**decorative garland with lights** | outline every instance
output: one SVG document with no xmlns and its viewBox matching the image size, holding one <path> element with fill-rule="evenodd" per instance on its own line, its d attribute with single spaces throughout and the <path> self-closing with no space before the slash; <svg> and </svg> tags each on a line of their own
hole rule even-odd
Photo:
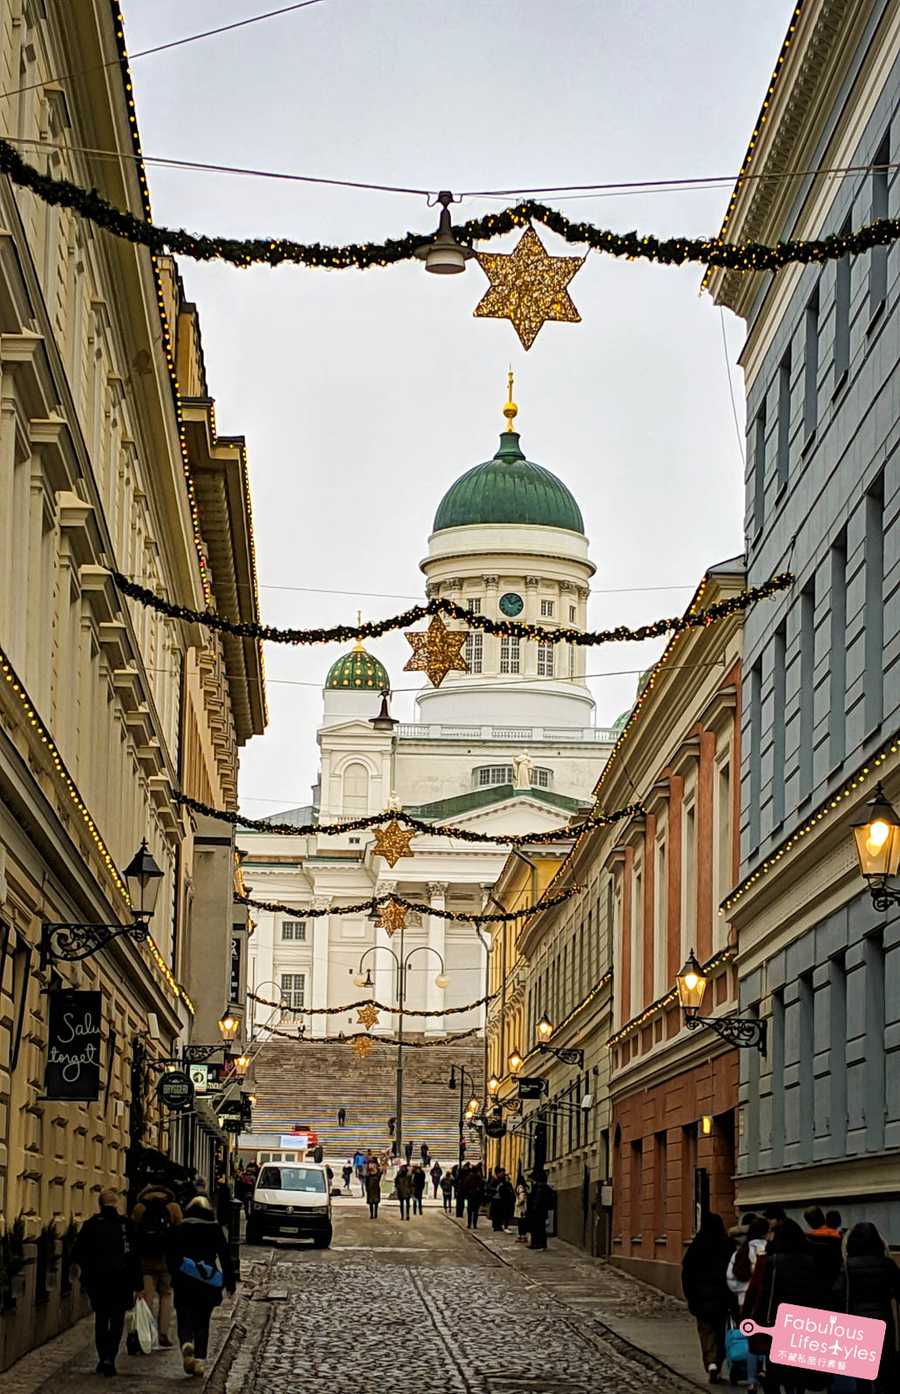
<svg viewBox="0 0 900 1394">
<path fill-rule="evenodd" d="M 384 620 L 314 629 L 286 629 L 254 623 L 229 621 L 211 610 L 199 611 L 170 602 L 115 570 L 110 575 L 122 593 L 146 607 L 168 616 L 241 637 L 292 645 L 313 645 L 376 638 L 414 623 L 426 617 L 443 614 L 464 622 L 469 627 L 497 636 L 531 639 L 550 644 L 570 643 L 576 646 L 589 647 L 618 642 L 636 642 L 707 626 L 718 620 L 747 609 L 755 603 L 790 587 L 795 579 L 791 572 L 776 575 L 762 585 L 749 588 L 702 611 L 657 620 L 634 628 L 624 625 L 601 631 L 583 631 L 567 628 L 552 629 L 512 620 L 494 620 L 487 616 L 471 612 L 447 598 L 437 597 Z"/>
<path fill-rule="evenodd" d="M 285 1040 L 293 1041 L 299 1044 L 325 1046 L 338 1044 L 350 1044 L 358 1040 L 364 1040 L 371 1046 L 379 1045 L 396 1048 L 399 1043 L 395 1036 L 372 1036 L 367 1032 L 341 1033 L 333 1037 L 309 1037 L 300 1028 L 296 1034 L 270 1026 L 269 1033 Z M 442 1037 L 421 1041 L 410 1040 L 404 1036 L 402 1043 L 404 1049 L 425 1049 L 451 1046 L 458 1042 L 470 1038 L 479 1032 L 480 1027 L 473 1027 L 465 1031 Z"/>
<path fill-rule="evenodd" d="M 407 261 L 434 241 L 434 233 L 410 233 L 388 241 L 329 245 L 269 237 L 244 239 L 192 234 L 183 229 L 157 226 L 113 205 L 97 191 L 45 174 L 26 161 L 8 140 L 0 138 L 0 172 L 50 205 L 64 207 L 116 237 L 147 248 L 153 255 L 175 254 L 203 262 L 222 261 L 240 269 L 256 265 L 278 266 L 287 263 L 313 268 L 362 270 Z M 502 236 L 535 220 L 565 240 L 611 256 L 675 266 L 694 263 L 740 271 L 774 271 L 790 264 L 820 263 L 864 252 L 900 240 L 900 219 L 880 219 L 853 232 L 806 240 L 794 239 L 768 245 L 754 242 L 726 243 L 717 238 L 660 238 L 635 232 L 619 233 L 584 222 L 574 222 L 559 210 L 527 198 L 506 209 L 452 226 L 452 235 L 465 247 Z"/>
<path fill-rule="evenodd" d="M 391 810 L 338 823 L 294 825 L 242 817 L 239 813 L 215 808 L 177 791 L 173 794 L 173 801 L 197 813 L 243 828 L 280 835 L 309 835 L 336 836 L 344 833 L 363 830 L 394 821 L 405 824 L 420 834 L 432 836 L 445 836 L 473 843 L 520 845 L 547 844 L 576 837 L 584 830 L 608 825 L 644 812 L 642 805 L 633 804 L 609 813 L 591 815 L 574 823 L 551 829 L 517 834 L 481 833 L 450 823 L 429 823 L 401 810 Z"/>
<path fill-rule="evenodd" d="M 353 904 L 326 908 L 311 908 L 292 906 L 277 902 L 257 900 L 245 894 L 234 894 L 234 900 L 251 908 L 269 912 L 293 915 L 302 914 L 304 919 L 336 915 L 358 914 L 364 911 L 373 913 L 382 906 L 392 901 L 411 911 L 452 921 L 478 924 L 488 922 L 509 923 L 565 902 L 583 891 L 583 886 L 575 885 L 556 895 L 513 911 L 488 913 L 453 911 L 410 900 L 396 893 L 389 893 Z"/>
<path fill-rule="evenodd" d="M 247 992 L 247 998 L 261 1006 L 279 1010 L 283 1013 L 292 1012 L 299 1016 L 332 1016 L 353 1011 L 368 1006 L 387 1013 L 395 1012 L 398 1008 L 385 1005 L 370 997 L 340 1006 L 332 1007 L 304 1008 L 293 1009 L 285 1006 L 284 1002 L 263 998 L 252 992 Z M 439 1017 L 456 1014 L 462 1014 L 488 1004 L 499 994 L 495 992 L 470 1003 L 459 1006 L 428 1010 L 404 1007 L 404 1016 Z"/>
<path fill-rule="evenodd" d="M 677 987 L 672 989 L 649 1005 L 639 1014 L 628 1021 L 613 1035 L 608 1038 L 607 1047 L 611 1048 L 633 1034 L 660 1014 L 678 998 Z M 707 977 L 718 968 L 732 961 L 736 953 L 736 948 L 729 946 L 715 954 L 703 965 L 704 973 Z"/>
</svg>

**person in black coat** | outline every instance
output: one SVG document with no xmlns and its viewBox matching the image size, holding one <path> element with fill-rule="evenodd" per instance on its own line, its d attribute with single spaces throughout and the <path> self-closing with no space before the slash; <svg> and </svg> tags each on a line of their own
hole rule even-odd
<svg viewBox="0 0 900 1394">
<path fill-rule="evenodd" d="M 841 1236 L 837 1231 L 827 1226 L 824 1213 L 820 1207 L 814 1206 L 804 1211 L 804 1219 L 808 1227 L 806 1236 L 819 1274 L 820 1284 L 820 1294 L 819 1305 L 827 1307 L 832 1288 L 842 1268 L 842 1257 Z"/>
<path fill-rule="evenodd" d="M 555 1192 L 548 1182 L 545 1171 L 539 1169 L 534 1172 L 526 1203 L 526 1221 L 531 1239 L 530 1250 L 547 1250 L 547 1224 L 550 1213 L 555 1209 L 556 1199 Z"/>
<path fill-rule="evenodd" d="M 423 1167 L 414 1163 L 412 1173 L 413 1197 L 413 1213 L 423 1214 L 423 1200 L 427 1179 L 427 1174 Z"/>
<path fill-rule="evenodd" d="M 118 1192 L 107 1188 L 99 1194 L 99 1213 L 91 1217 L 82 1225 L 73 1247 L 72 1264 L 79 1268 L 81 1285 L 87 1293 L 95 1314 L 95 1339 L 98 1357 L 97 1373 L 108 1377 L 116 1374 L 115 1361 L 123 1332 L 126 1312 L 134 1306 L 135 1294 L 143 1289 L 142 1264 L 132 1225 L 118 1210 Z"/>
<path fill-rule="evenodd" d="M 233 1295 L 236 1285 L 236 1275 L 223 1232 L 206 1197 L 196 1197 L 187 1207 L 184 1220 L 170 1232 L 167 1248 L 167 1265 L 173 1277 L 178 1333 L 185 1374 L 204 1375 L 212 1311 L 221 1303 L 223 1288 Z M 203 1280 L 217 1275 L 215 1283 Z"/>
<path fill-rule="evenodd" d="M 820 1300 L 821 1280 L 812 1248 L 800 1226 L 793 1220 L 785 1219 L 778 1223 L 765 1252 L 759 1256 L 744 1301 L 743 1316 L 755 1320 L 759 1326 L 773 1327 L 780 1303 L 815 1307 Z M 801 1372 L 779 1368 L 781 1387 L 790 1394 L 806 1389 L 807 1380 Z M 768 1354 L 771 1344 L 771 1337 L 754 1334 L 749 1338 L 751 1349 L 757 1354 Z"/>
<path fill-rule="evenodd" d="M 887 1324 L 881 1362 L 876 1380 L 869 1382 L 856 1381 L 858 1390 L 867 1394 L 894 1394 L 900 1385 L 900 1362 L 897 1351 L 897 1333 L 893 1303 L 900 1302 L 900 1269 L 887 1253 L 885 1244 L 875 1225 L 860 1221 L 846 1235 L 844 1266 L 833 1287 L 829 1305 L 834 1309 L 857 1316 L 882 1320 Z"/>
<path fill-rule="evenodd" d="M 730 1301 L 726 1278 L 728 1265 L 734 1246 L 727 1233 L 721 1216 L 712 1211 L 703 1215 L 700 1226 L 684 1255 L 682 1266 L 682 1286 L 689 1310 L 695 1319 L 704 1363 L 711 1383 L 719 1382 L 725 1351 L 725 1333 Z"/>
</svg>

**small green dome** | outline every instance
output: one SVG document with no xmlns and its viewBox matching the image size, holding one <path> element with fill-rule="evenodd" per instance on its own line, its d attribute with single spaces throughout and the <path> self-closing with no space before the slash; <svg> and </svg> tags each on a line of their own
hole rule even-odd
<svg viewBox="0 0 900 1394">
<path fill-rule="evenodd" d="M 548 470 L 526 459 L 520 450 L 518 432 L 503 432 L 500 438 L 500 447 L 493 458 L 469 470 L 454 483 L 443 497 L 434 519 L 433 532 L 474 524 L 530 524 L 564 529 L 584 534 L 582 513 L 568 488 Z"/>
<path fill-rule="evenodd" d="M 351 652 L 338 659 L 331 667 L 328 673 L 325 684 L 325 689 L 367 689 L 375 691 L 381 691 L 390 689 L 390 681 L 386 670 L 379 660 L 367 653 L 360 643 Z"/>
<path fill-rule="evenodd" d="M 633 707 L 630 707 L 622 713 L 613 723 L 611 728 L 615 733 L 620 734 L 626 725 L 632 713 Z"/>
</svg>

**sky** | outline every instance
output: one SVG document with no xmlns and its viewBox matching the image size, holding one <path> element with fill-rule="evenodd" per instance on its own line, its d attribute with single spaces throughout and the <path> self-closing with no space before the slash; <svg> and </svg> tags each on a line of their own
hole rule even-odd
<svg viewBox="0 0 900 1394">
<path fill-rule="evenodd" d="M 514 370 L 523 451 L 566 481 L 582 508 L 596 572 L 589 616 L 592 629 L 682 612 L 706 567 L 742 551 L 744 419 L 740 322 L 699 293 L 701 268 L 667 268 L 591 255 L 569 288 L 583 323 L 546 325 L 526 354 L 509 323 L 472 317 L 487 283 L 476 262 L 453 278 L 428 275 L 418 261 L 363 273 L 180 264 L 187 294 L 199 307 L 207 374 L 220 432 L 247 436 L 262 617 L 274 625 L 320 626 L 393 614 L 423 597 L 422 559 L 436 506 L 451 482 L 497 449 L 508 366 Z M 132 62 L 144 155 L 427 189 L 498 191 L 495 197 L 465 197 L 453 217 L 471 218 L 515 202 L 501 191 L 538 186 L 733 176 L 739 167 L 792 11 L 789 0 L 690 0 L 504 0 L 325 0 L 312 7 Z M 154 220 L 210 234 L 347 242 L 432 230 L 437 216 L 422 197 L 148 166 Z M 240 803 L 256 818 L 307 802 L 319 763 L 315 737 L 325 673 L 344 647 L 265 647 L 270 727 L 241 752 Z M 577 220 L 661 235 L 715 235 L 731 185 L 711 189 L 545 198 Z M 276 7 L 275 0 L 122 0 L 129 53 Z M 588 663 L 599 725 L 609 725 L 633 700 L 637 677 L 663 650 L 656 642 L 592 648 Z M 401 672 L 410 648 L 397 633 L 370 645 L 392 674 L 394 716 L 411 721 L 419 676 Z M 540 229 L 551 254 L 576 251 Z M 511 251 L 516 234 L 488 248 Z"/>
</svg>

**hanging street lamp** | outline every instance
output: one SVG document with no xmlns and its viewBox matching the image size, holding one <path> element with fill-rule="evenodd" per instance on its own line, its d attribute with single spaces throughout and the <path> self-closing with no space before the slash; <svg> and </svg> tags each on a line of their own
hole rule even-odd
<svg viewBox="0 0 900 1394">
<path fill-rule="evenodd" d="M 149 935 L 149 921 L 154 913 L 164 873 L 157 864 L 144 839 L 132 860 L 122 873 L 131 901 L 132 923 L 43 922 L 41 930 L 40 966 L 43 971 L 57 961 L 81 961 L 91 957 L 112 940 L 126 936 L 137 942 L 147 941 Z"/>
<path fill-rule="evenodd" d="M 735 1048 L 757 1048 L 762 1055 L 766 1055 L 767 1021 L 756 1018 L 743 1018 L 735 1016 L 711 1017 L 702 1018 L 699 1014 L 707 984 L 707 979 L 692 947 L 688 958 L 676 976 L 676 987 L 685 1025 L 690 1029 L 708 1027 Z"/>
<path fill-rule="evenodd" d="M 900 822 L 879 781 L 873 797 L 866 805 L 867 816 L 862 822 L 852 825 L 861 875 L 867 880 L 874 908 L 880 912 L 886 911 L 891 905 L 900 904 L 900 889 L 888 886 L 887 881 L 896 876 L 900 865 Z"/>
</svg>

